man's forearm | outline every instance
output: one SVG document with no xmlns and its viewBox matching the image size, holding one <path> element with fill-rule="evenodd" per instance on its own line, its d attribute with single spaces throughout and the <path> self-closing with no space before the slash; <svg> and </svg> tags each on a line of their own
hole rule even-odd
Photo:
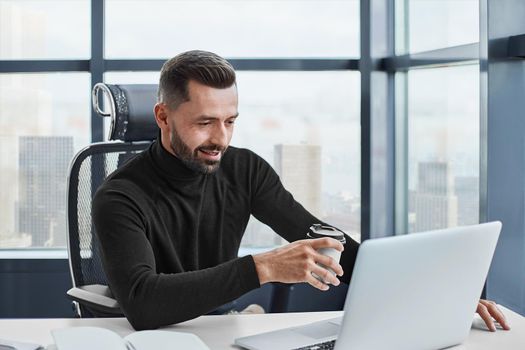
<svg viewBox="0 0 525 350">
<path fill-rule="evenodd" d="M 131 273 L 132 278 L 115 278 L 111 286 L 127 318 L 136 330 L 151 329 L 185 321 L 207 313 L 228 302 L 259 286 L 252 257 L 246 256 L 208 269 L 174 274 L 156 274 L 145 268 L 141 271 L 137 270 Z"/>
</svg>

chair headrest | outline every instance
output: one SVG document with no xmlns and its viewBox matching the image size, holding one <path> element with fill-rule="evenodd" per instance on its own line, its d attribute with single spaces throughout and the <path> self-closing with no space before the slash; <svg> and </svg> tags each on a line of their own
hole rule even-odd
<svg viewBox="0 0 525 350">
<path fill-rule="evenodd" d="M 99 83 L 94 86 L 92 93 L 92 101 L 94 109 L 101 117 L 111 117 L 111 123 L 108 140 L 120 140 L 128 142 L 139 141 L 149 141 L 157 138 L 159 130 L 155 120 L 153 109 L 157 99 L 157 91 L 158 85 L 154 84 L 131 84 L 115 85 Z M 107 97 L 106 101 L 110 103 L 103 112 L 99 105 L 99 93 L 101 92 Z"/>
</svg>

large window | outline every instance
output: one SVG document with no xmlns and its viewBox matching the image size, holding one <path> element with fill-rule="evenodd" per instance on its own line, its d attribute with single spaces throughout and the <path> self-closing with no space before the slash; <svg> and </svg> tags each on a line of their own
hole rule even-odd
<svg viewBox="0 0 525 350">
<path fill-rule="evenodd" d="M 223 0 L 194 1 L 82 0 L 69 1 L 51 0 L 0 0 L 0 60 L 8 61 L 7 68 L 0 68 L 0 150 L 2 154 L 0 178 L 0 249 L 43 248 L 64 248 L 66 244 L 66 177 L 71 158 L 82 147 L 105 138 L 107 122 L 90 111 L 90 87 L 102 79 L 109 83 L 157 83 L 161 64 L 166 59 L 186 50 L 201 49 L 214 51 L 237 64 L 241 116 L 232 143 L 256 151 L 278 170 L 283 181 L 293 195 L 318 217 L 340 227 L 358 238 L 360 229 L 360 80 L 357 65 L 360 44 L 359 0 L 301 1 L 293 0 L 275 1 L 265 0 L 245 1 Z M 242 245 L 252 248 L 268 247 L 283 243 L 269 228 L 252 219 Z"/>
</svg>

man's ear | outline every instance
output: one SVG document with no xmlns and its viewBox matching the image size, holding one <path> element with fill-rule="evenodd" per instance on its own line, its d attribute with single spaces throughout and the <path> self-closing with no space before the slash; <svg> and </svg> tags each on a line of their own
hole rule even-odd
<svg viewBox="0 0 525 350">
<path fill-rule="evenodd" d="M 154 113 L 156 122 L 159 128 L 163 131 L 165 131 L 168 127 L 168 112 L 167 107 L 164 103 L 160 103 L 160 102 L 155 104 L 154 109 Z"/>
</svg>

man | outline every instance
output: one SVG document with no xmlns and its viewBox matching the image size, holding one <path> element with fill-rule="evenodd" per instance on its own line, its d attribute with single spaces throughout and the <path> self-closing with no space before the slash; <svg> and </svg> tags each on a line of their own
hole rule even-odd
<svg viewBox="0 0 525 350">
<path fill-rule="evenodd" d="M 226 60 L 210 52 L 192 51 L 178 55 L 166 62 L 162 68 L 157 103 L 154 109 L 155 118 L 160 130 L 160 137 L 152 146 L 112 174 L 96 193 L 93 206 L 93 219 L 101 244 L 103 261 L 111 289 L 132 326 L 137 329 L 148 329 L 184 321 L 207 313 L 268 282 L 300 283 L 305 281 L 321 291 L 339 283 L 338 275 L 344 283 L 349 283 L 359 244 L 347 237 L 340 264 L 315 250 L 330 247 L 343 251 L 343 245 L 332 239 L 305 239 L 310 225 L 321 222 L 302 207 L 283 187 L 278 176 L 268 163 L 251 151 L 229 146 L 238 112 L 238 102 L 235 72 Z M 291 243 L 266 253 L 238 258 L 236 254 L 251 213 Z M 491 302 L 481 301 L 478 311 L 490 328 L 494 328 L 492 316 L 506 328 L 503 316 Z M 336 277 L 318 263 L 336 272 Z M 320 276 L 324 284 L 312 275 Z"/>
</svg>

